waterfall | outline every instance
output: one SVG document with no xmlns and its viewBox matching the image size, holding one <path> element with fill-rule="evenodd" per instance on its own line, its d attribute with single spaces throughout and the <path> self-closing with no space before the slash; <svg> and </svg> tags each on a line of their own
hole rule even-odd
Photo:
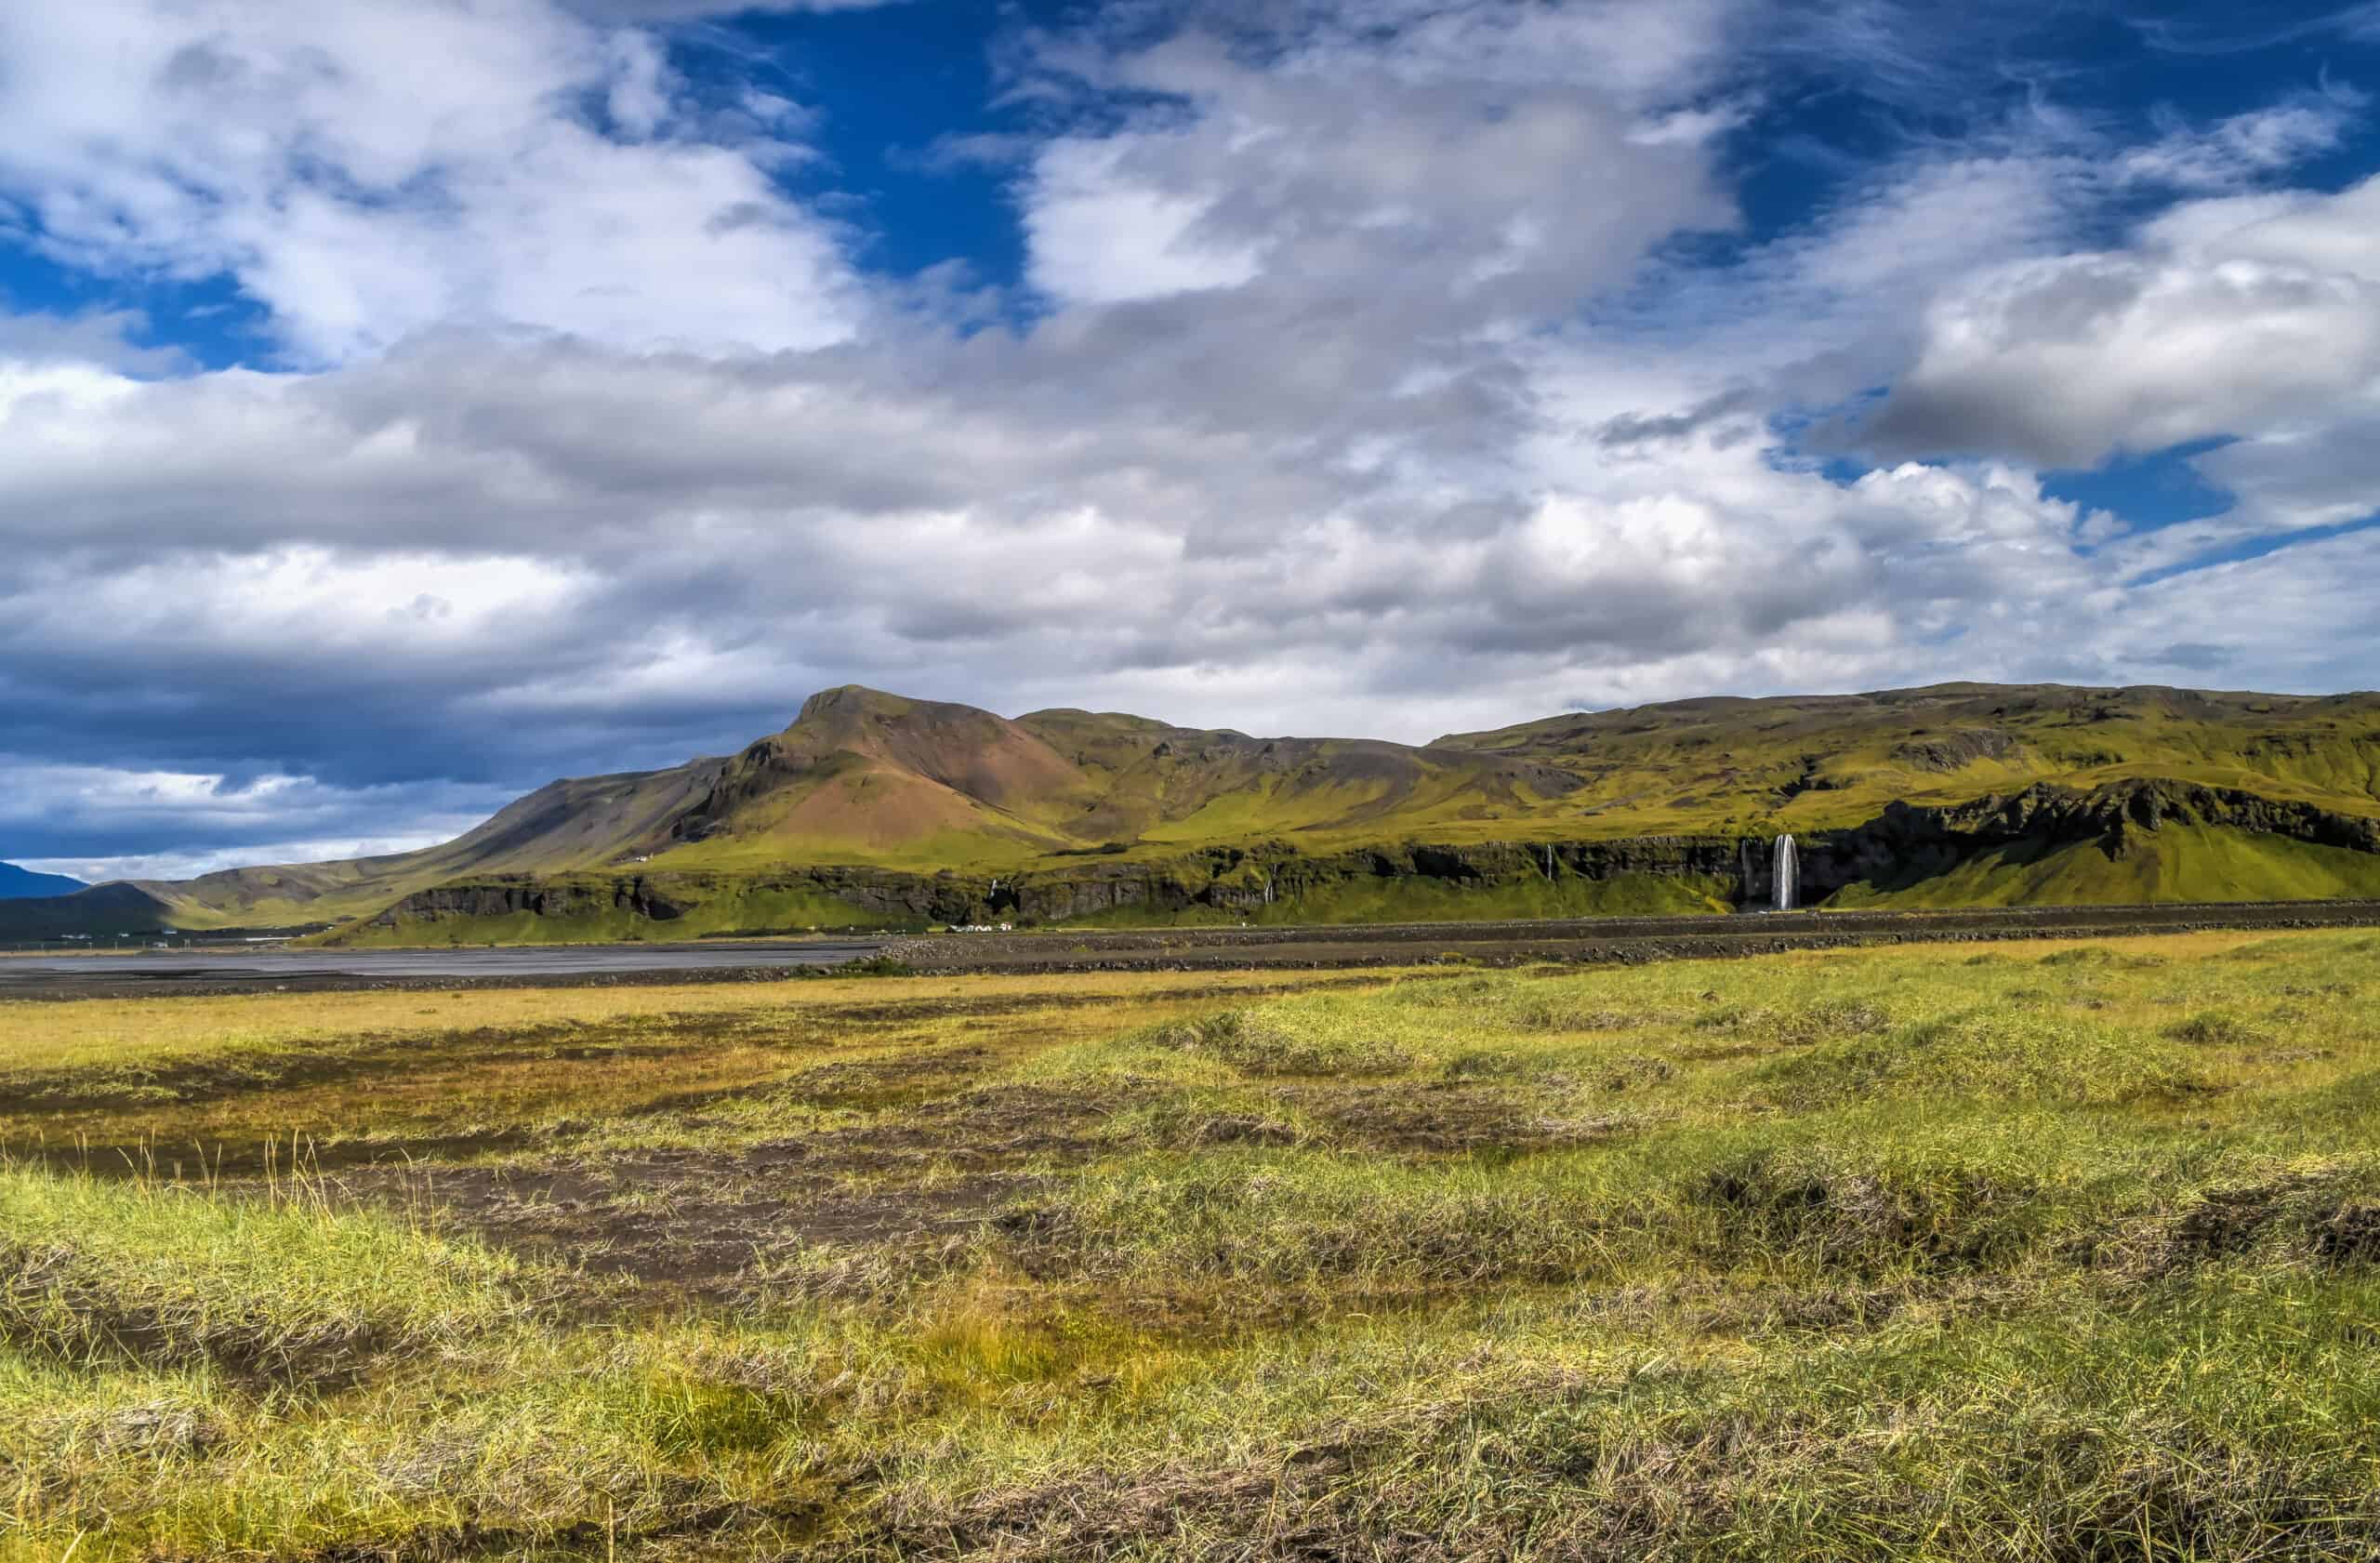
<svg viewBox="0 0 2380 1563">
<path fill-rule="evenodd" d="M 1739 842 L 1741 887 L 1740 901 L 1748 906 L 1753 899 L 1757 877 L 1753 842 L 1749 837 Z"/>
<path fill-rule="evenodd" d="M 1777 911 L 1790 911 L 1795 908 L 1798 890 L 1798 864 L 1796 844 L 1793 837 L 1789 833 L 1778 837 L 1775 848 L 1776 875 L 1774 907 Z"/>
</svg>

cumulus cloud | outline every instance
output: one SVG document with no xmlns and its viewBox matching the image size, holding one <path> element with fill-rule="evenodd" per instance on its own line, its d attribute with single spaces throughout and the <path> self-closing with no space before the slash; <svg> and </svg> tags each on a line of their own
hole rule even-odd
<svg viewBox="0 0 2380 1563">
<path fill-rule="evenodd" d="M 1576 12 L 1460 7 L 1388 36 L 1302 28 L 1254 63 L 1218 36 L 1194 32 L 1090 64 L 1067 56 L 1077 75 L 1155 100 L 1120 126 L 1055 138 L 1038 152 L 1023 192 L 1034 281 L 1061 304 L 1110 303 L 1208 289 L 1250 290 L 1276 300 L 1330 298 L 1345 305 L 1466 323 L 1562 308 L 1623 276 L 1656 244 L 1685 230 L 1731 227 L 1735 207 L 1715 185 L 1707 142 L 1723 120 L 1696 125 L 1652 93 L 1716 46 L 1716 7 L 1686 7 L 1657 27 L 1614 29 L 1614 17 L 1650 18 L 1633 6 Z"/>
<path fill-rule="evenodd" d="M 2380 443 L 2380 179 L 2370 179 L 2334 194 L 2277 193 L 2184 203 L 2144 226 L 2131 247 L 2033 260 L 1988 272 L 1950 291 L 1928 314 L 1923 349 L 1867 431 L 1873 446 L 1901 452 L 2003 451 L 2051 467 L 2088 467 L 2113 451 L 2146 452 L 2212 438 L 2229 442 L 2197 461 L 2202 472 L 2240 499 L 2226 514 L 2162 536 L 2138 555 L 2144 568 L 2169 567 L 2245 537 L 2338 524 L 2373 513 L 2369 451 Z"/>
<path fill-rule="evenodd" d="M 766 348 L 817 346 L 850 335 L 862 304 L 831 225 L 783 195 L 771 169 L 805 150 L 756 128 L 721 140 L 647 36 L 602 29 L 546 0 L 404 0 L 258 8 L 231 0 L 97 0 L 67 9 L 0 9 L 0 56 L 10 67 L 0 98 L 0 188 L 32 215 L 41 246 L 59 260 L 106 275 L 230 276 L 270 311 L 272 328 L 298 359 L 327 363 L 368 353 L 433 325 L 531 325 L 634 346 L 656 340 Z"/>
<path fill-rule="evenodd" d="M 1207 721 L 1429 735 L 1488 701 L 1515 715 L 1583 685 L 1631 694 L 1672 657 L 1765 682 L 1800 669 L 1876 680 L 1901 670 L 1908 639 L 1961 633 L 1978 601 L 2051 601 L 2089 575 L 2069 545 L 2082 519 L 2020 473 L 1906 466 L 1846 486 L 1777 465 L 1776 437 L 1718 420 L 1672 434 L 1661 461 L 1595 446 L 1589 413 L 1552 398 L 1539 407 L 1546 449 L 1514 454 L 1483 434 L 1468 482 L 1389 460 L 1316 471 L 1304 426 L 1261 448 L 1248 422 L 1188 430 L 1107 354 L 1004 357 L 973 391 L 946 375 L 941 402 L 906 403 L 858 377 L 815 383 L 819 364 L 621 360 L 588 349 L 529 343 L 494 359 L 475 346 L 273 383 L 276 396 L 246 405 L 245 443 L 153 435 L 189 455 L 158 489 L 107 478 L 111 455 L 205 382 L 121 383 L 60 411 L 88 430 L 77 459 L 0 479 L 0 516 L 73 516 L 88 560 L 27 550 L 0 570 L 9 688 L 0 744 L 21 750 L 75 739 L 200 757 L 241 733 L 286 763 L 346 787 L 390 775 L 499 775 L 547 753 L 589 766 L 679 759 L 707 733 L 764 731 L 813 684 L 849 675 L 1020 706 L 1091 699 Z M 180 492 L 245 496 L 245 507 L 178 511 L 178 557 L 128 560 L 141 521 Z M 1145 405 L 1151 417 L 1078 428 L 1084 397 Z M 318 487 L 323 470 L 350 495 L 375 495 L 365 532 Z M 413 555 L 370 535 L 420 513 Z M 167 713 L 150 695 L 158 669 L 183 693 Z M 500 399 L 496 389 L 549 385 L 577 394 Z M 451 416 L 432 424 L 398 413 L 435 403 Z"/>
<path fill-rule="evenodd" d="M 2111 452 L 2149 450 L 2310 416 L 2364 385 L 2380 366 L 2380 293 L 2371 280 L 2288 265 L 2193 255 L 2119 255 L 2069 258 L 2010 269 L 1961 294 L 1932 318 L 1924 351 L 1873 427 L 1878 443 L 1911 451 L 2007 450 L 2054 467 L 2086 467 Z"/>
<path fill-rule="evenodd" d="M 150 323 L 144 313 L 129 310 L 98 310 L 71 315 L 38 311 L 13 315 L 0 314 L 0 361 L 14 365 L 96 366 L 152 375 L 170 374 L 193 367 L 187 354 L 175 347 L 144 345 L 134 339 L 148 333 Z"/>
</svg>

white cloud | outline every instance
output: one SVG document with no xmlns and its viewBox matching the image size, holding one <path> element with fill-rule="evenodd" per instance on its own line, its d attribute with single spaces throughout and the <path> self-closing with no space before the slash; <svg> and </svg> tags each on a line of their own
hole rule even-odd
<svg viewBox="0 0 2380 1563">
<path fill-rule="evenodd" d="M 783 13 L 827 13 L 875 8 L 879 6 L 906 3 L 902 0 L 562 0 L 570 9 L 596 20 L 618 23 L 670 23 L 758 12 Z"/>
<path fill-rule="evenodd" d="M 2024 261 L 1953 285 L 1928 314 L 1924 349 L 1869 431 L 1875 444 L 1899 451 L 2001 450 L 2049 466 L 2091 466 L 2111 451 L 2149 452 L 2197 440 L 2229 437 L 2237 442 L 2199 459 L 2201 470 L 2240 499 L 2226 514 L 2140 540 L 2132 558 L 2141 570 L 2170 568 L 2249 537 L 2341 523 L 2373 512 L 2373 467 L 2360 454 L 2380 443 L 2380 179 L 2329 195 L 2294 192 L 2186 203 L 2144 226 L 2132 248 Z"/>
<path fill-rule="evenodd" d="M 1220 194 L 1174 192 L 1127 167 L 1128 161 L 1161 162 L 1160 138 L 1136 137 L 1098 141 L 1063 141 L 1046 150 L 1038 161 L 1026 220 L 1031 242 L 1033 281 L 1045 292 L 1066 302 L 1099 304 L 1238 285 L 1251 280 L 1262 269 L 1261 252 L 1253 245 L 1207 242 L 1198 237 L 1198 224 L 1220 204 Z"/>
<path fill-rule="evenodd" d="M 2190 203 L 2167 211 L 2144 229 L 2144 248 L 2207 264 L 2245 260 L 2380 282 L 2380 179 L 2368 179 L 2334 194 L 2293 192 Z"/>
<path fill-rule="evenodd" d="M 28 859 L 19 865 L 97 883 L 118 879 L 176 879 L 246 864 L 320 861 L 412 850 L 445 840 L 469 828 L 504 801 L 499 794 L 443 785 L 344 789 L 327 787 L 310 776 L 269 774 L 247 776 L 47 763 L 0 756 L 0 840 L 38 833 L 65 854 Z M 403 820 L 404 829 L 390 835 L 390 820 Z"/>
<path fill-rule="evenodd" d="M 1269 300 L 1329 298 L 1342 307 L 1396 311 L 1415 325 L 1560 310 L 1626 276 L 1655 245 L 1683 229 L 1730 227 L 1736 213 L 1712 179 L 1711 141 L 1718 110 L 1700 124 L 1644 94 L 1684 76 L 1686 59 L 1715 53 L 1721 7 L 1687 6 L 1649 29 L 1618 32 L 1606 11 L 1557 24 L 1550 11 L 1462 7 L 1385 38 L 1321 30 L 1264 66 L 1247 63 L 1219 41 L 1194 33 L 1074 70 L 1155 99 L 1123 126 L 1057 138 L 1042 149 L 1023 189 L 1034 282 L 1063 304 L 1115 303 L 1195 289 L 1248 289 Z"/>
<path fill-rule="evenodd" d="M 2112 450 L 2149 451 L 2188 441 L 2316 416 L 2380 373 L 2380 287 L 2360 277 L 2203 255 L 2069 257 L 2011 268 L 1961 293 L 1932 315 L 1924 351 L 1878 423 L 1878 436 L 1908 449 L 2010 449 L 2051 466 L 2089 466 Z"/>
<path fill-rule="evenodd" d="M 771 180 L 770 166 L 802 150 L 779 141 L 711 142 L 674 132 L 690 113 L 655 43 L 637 33 L 607 33 L 545 0 L 359 0 L 262 8 L 228 0 L 96 0 L 69 8 L 0 8 L 0 190 L 22 201 L 56 258 L 97 271 L 195 278 L 227 272 L 272 313 L 273 327 L 295 355 L 326 363 L 377 351 L 414 330 L 460 324 L 541 326 L 633 347 L 655 341 L 770 349 L 816 346 L 848 337 L 866 308 L 831 226 L 790 202 Z"/>
<path fill-rule="evenodd" d="M 2362 95 L 2340 86 L 2228 119 L 2203 130 L 2178 124 L 2157 142 L 2125 152 L 2116 166 L 2123 179 L 2197 192 L 2227 191 L 2248 185 L 2338 146 L 2351 123 L 2367 105 Z"/>
</svg>

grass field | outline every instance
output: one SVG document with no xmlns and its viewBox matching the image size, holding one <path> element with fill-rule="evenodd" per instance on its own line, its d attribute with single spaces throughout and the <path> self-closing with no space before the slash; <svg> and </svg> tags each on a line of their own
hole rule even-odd
<svg viewBox="0 0 2380 1563">
<path fill-rule="evenodd" d="M 2352 933 L 1896 948 L 1607 970 L 809 981 L 756 987 L 268 996 L 0 1006 L 0 1558 L 207 1558 L 2348 1559 L 2380 1554 L 2380 936 Z"/>
</svg>

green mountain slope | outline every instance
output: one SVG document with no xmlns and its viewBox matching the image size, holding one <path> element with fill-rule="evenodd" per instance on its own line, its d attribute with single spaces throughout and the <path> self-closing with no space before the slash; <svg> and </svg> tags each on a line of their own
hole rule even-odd
<svg viewBox="0 0 2380 1563">
<path fill-rule="evenodd" d="M 178 925 L 174 909 L 147 891 L 126 881 L 95 886 L 65 896 L 0 899 L 0 940 L 28 940 L 54 938 L 65 934 L 97 936 L 148 934 Z"/>
<path fill-rule="evenodd" d="M 907 868 L 1046 867 L 1075 854 L 1111 847 L 1147 855 L 1293 831 L 1316 845 L 1523 821 L 1578 787 L 1570 772 L 1520 758 L 1359 740 L 1259 739 L 1233 731 L 1188 730 L 1126 715 L 1053 709 L 1010 721 L 980 710 L 847 687 L 812 696 L 795 724 L 734 757 L 710 793 L 673 828 L 679 842 L 656 861 L 668 868 L 762 868 L 804 861 L 861 862 Z"/>
<path fill-rule="evenodd" d="M 340 862 L 238 868 L 183 881 L 133 881 L 169 908 L 171 926 L 189 929 L 292 926 L 369 913 L 413 890 L 473 873 L 553 873 L 614 865 L 667 844 L 668 826 L 711 787 L 724 761 L 704 758 L 667 771 L 558 780 L 516 801 L 477 828 L 454 841 L 418 852 Z"/>
<path fill-rule="evenodd" d="M 2312 802 L 2350 814 L 2380 814 L 2380 695 L 2292 696 L 2142 687 L 2118 689 L 1952 684 L 1856 695 L 1704 699 L 1565 717 L 1439 739 L 1436 747 L 1532 759 L 1576 772 L 1586 784 L 1572 801 L 1582 815 L 1627 832 L 1708 828 L 1730 820 L 1802 830 L 1849 827 L 1874 816 L 1891 801 L 1948 803 L 2043 782 L 2080 791 L 2133 779 L 2179 780 Z"/>
<path fill-rule="evenodd" d="M 2045 847 L 2023 842 L 1988 849 L 1943 872 L 1894 890 L 1853 884 L 1826 904 L 1845 907 L 1950 908 L 1977 906 L 2150 904 L 2380 898 L 2380 855 L 2219 827 L 2173 823 L 2142 839 L 2134 851 L 2114 857 L 2091 843 L 2072 843 Z"/>
</svg>

